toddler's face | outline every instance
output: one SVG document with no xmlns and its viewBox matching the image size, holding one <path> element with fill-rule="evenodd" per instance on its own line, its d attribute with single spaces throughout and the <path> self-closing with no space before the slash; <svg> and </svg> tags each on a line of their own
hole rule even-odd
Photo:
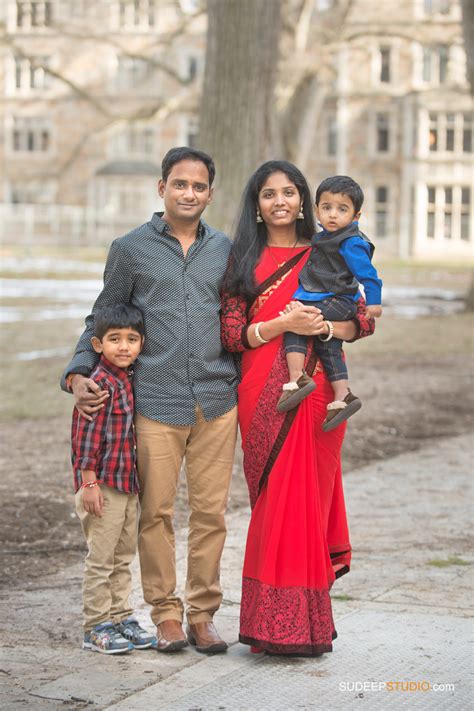
<svg viewBox="0 0 474 711">
<path fill-rule="evenodd" d="M 329 232 L 333 232 L 341 229 L 349 225 L 360 217 L 360 212 L 356 213 L 351 198 L 342 193 L 331 193 L 326 191 L 321 194 L 319 204 L 315 209 L 316 215 L 319 221 L 325 230 Z"/>
</svg>

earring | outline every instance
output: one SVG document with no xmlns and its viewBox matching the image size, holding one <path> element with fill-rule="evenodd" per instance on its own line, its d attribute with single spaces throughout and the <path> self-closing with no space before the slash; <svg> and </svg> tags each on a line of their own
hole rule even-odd
<svg viewBox="0 0 474 711">
<path fill-rule="evenodd" d="M 297 219 L 304 219 L 303 204 L 301 204 L 299 214 L 298 212 Z"/>
<path fill-rule="evenodd" d="M 261 216 L 259 208 L 257 206 L 256 213 L 256 222 L 258 223 L 262 223 L 263 221 L 262 217 Z"/>
</svg>

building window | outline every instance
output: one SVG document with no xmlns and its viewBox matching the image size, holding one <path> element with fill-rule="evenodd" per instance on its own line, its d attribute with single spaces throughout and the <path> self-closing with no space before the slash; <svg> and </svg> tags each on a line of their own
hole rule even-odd
<svg viewBox="0 0 474 711">
<path fill-rule="evenodd" d="M 53 2 L 36 0 L 26 1 L 16 1 L 16 27 L 25 30 L 41 27 L 49 27 L 52 23 L 53 17 L 52 12 Z"/>
<path fill-rule="evenodd" d="M 450 14 L 451 8 L 451 0 L 424 0 L 423 3 L 424 14 L 429 15 L 437 14 L 446 15 Z"/>
<path fill-rule="evenodd" d="M 146 59 L 124 56 L 117 57 L 117 66 L 115 80 L 115 85 L 117 89 L 131 89 L 135 87 L 140 83 L 144 81 L 151 72 L 151 64 Z"/>
<path fill-rule="evenodd" d="M 331 114 L 327 117 L 326 126 L 326 138 L 327 156 L 337 156 L 337 119 L 335 114 Z"/>
<path fill-rule="evenodd" d="M 455 147 L 455 114 L 446 114 L 446 151 L 453 152 Z"/>
<path fill-rule="evenodd" d="M 376 114 L 376 148 L 377 152 L 388 152 L 390 148 L 390 118 L 388 113 L 384 112 Z"/>
<path fill-rule="evenodd" d="M 388 234 L 388 222 L 389 214 L 388 210 L 389 200 L 389 191 L 387 186 L 377 186 L 375 193 L 375 232 L 376 238 L 385 238 Z"/>
<path fill-rule="evenodd" d="M 435 223 L 436 201 L 436 191 L 434 187 L 427 187 L 427 237 L 434 240 L 435 234 Z"/>
<path fill-rule="evenodd" d="M 111 140 L 111 151 L 114 157 L 148 157 L 155 153 L 155 129 L 151 126 L 147 126 L 132 124 L 127 126 L 123 129 L 114 133 Z"/>
<path fill-rule="evenodd" d="M 42 153 L 50 152 L 51 146 L 51 122 L 47 119 L 36 117 L 17 117 L 13 118 L 12 138 L 11 148 L 15 152 Z"/>
<path fill-rule="evenodd" d="M 101 206 L 106 215 L 119 215 L 123 217 L 134 215 L 146 215 L 149 208 L 149 182 L 136 177 L 133 182 L 121 180 L 115 180 L 107 181 L 100 187 L 98 191 L 101 198 Z"/>
<path fill-rule="evenodd" d="M 185 145 L 192 148 L 198 148 L 199 127 L 198 118 L 195 116 L 188 116 L 186 120 L 185 137 Z"/>
<path fill-rule="evenodd" d="M 198 61 L 197 57 L 193 56 L 189 56 L 188 58 L 187 77 L 188 81 L 193 81 L 197 77 L 198 71 Z"/>
<path fill-rule="evenodd" d="M 461 240 L 465 241 L 469 241 L 470 237 L 470 212 L 471 192 L 469 187 L 461 187 L 461 210 L 460 233 Z"/>
<path fill-rule="evenodd" d="M 449 47 L 446 45 L 439 45 L 432 47 L 423 47 L 422 74 L 422 79 L 424 83 L 437 84 L 442 84 L 446 82 L 448 77 L 449 57 Z"/>
<path fill-rule="evenodd" d="M 57 185 L 56 181 L 51 180 L 29 181 L 22 183 L 13 183 L 10 187 L 10 202 L 16 204 L 50 204 L 54 203 L 56 199 Z"/>
<path fill-rule="evenodd" d="M 448 186 L 427 186 L 427 237 L 431 239 L 457 241 L 461 240 L 466 241 L 470 240 L 471 214 L 471 193 L 470 188 L 456 185 Z"/>
<path fill-rule="evenodd" d="M 14 60 L 15 72 L 15 81 L 14 85 L 17 92 L 23 92 L 28 93 L 31 91 L 48 89 L 52 83 L 52 78 L 48 71 L 46 70 L 50 63 L 49 58 L 44 56 L 28 57 L 15 56 Z"/>
<path fill-rule="evenodd" d="M 429 148 L 430 152 L 434 152 L 438 151 L 438 114 L 430 113 L 429 118 Z"/>
<path fill-rule="evenodd" d="M 120 28 L 153 28 L 156 23 L 156 4 L 155 0 L 119 0 L 118 5 L 118 23 Z"/>
<path fill-rule="evenodd" d="M 380 70 L 379 79 L 381 83 L 389 83 L 391 80 L 391 48 L 387 46 L 381 46 L 380 49 Z"/>
<path fill-rule="evenodd" d="M 430 152 L 444 152 L 471 153 L 472 149 L 473 122 L 471 114 L 461 114 L 430 112 L 429 117 L 429 128 L 428 143 Z"/>
<path fill-rule="evenodd" d="M 453 191 L 452 187 L 444 187 L 444 239 L 452 239 L 452 219 L 453 197 Z"/>
<path fill-rule="evenodd" d="M 472 153 L 473 135 L 473 120 L 471 114 L 463 114 L 463 136 L 462 145 L 464 153 Z"/>
</svg>

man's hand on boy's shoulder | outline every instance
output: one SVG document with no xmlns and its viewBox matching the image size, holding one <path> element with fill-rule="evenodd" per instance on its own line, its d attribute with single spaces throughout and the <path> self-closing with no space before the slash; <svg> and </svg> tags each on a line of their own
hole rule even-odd
<svg viewBox="0 0 474 711">
<path fill-rule="evenodd" d="M 109 397 L 109 392 L 101 389 L 99 385 L 93 380 L 80 374 L 74 374 L 71 380 L 71 389 L 74 395 L 75 405 L 81 416 L 90 421 L 92 421 L 94 414 L 104 407 L 104 403 Z"/>
<path fill-rule="evenodd" d="M 368 305 L 366 308 L 368 314 L 370 318 L 377 318 L 381 317 L 382 313 L 382 306 L 380 305 Z"/>
</svg>

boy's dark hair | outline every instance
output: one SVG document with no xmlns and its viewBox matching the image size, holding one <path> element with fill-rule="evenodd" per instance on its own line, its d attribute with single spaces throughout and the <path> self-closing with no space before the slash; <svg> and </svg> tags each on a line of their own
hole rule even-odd
<svg viewBox="0 0 474 711">
<path fill-rule="evenodd" d="M 162 179 L 166 182 L 173 166 L 178 163 L 184 160 L 191 160 L 201 162 L 206 166 L 209 176 L 209 187 L 211 187 L 215 176 L 215 164 L 212 158 L 206 153 L 200 150 L 188 147 L 176 147 L 169 150 L 162 160 Z"/>
<path fill-rule="evenodd" d="M 360 185 L 348 176 L 337 175 L 327 178 L 321 182 L 316 191 L 315 202 L 316 206 L 318 206 L 323 192 L 328 192 L 334 194 L 340 193 L 348 196 L 351 200 L 354 206 L 355 212 L 359 212 L 364 202 L 364 194 Z"/>
<path fill-rule="evenodd" d="M 101 340 L 110 329 L 116 329 L 129 328 L 138 332 L 142 337 L 144 334 L 144 326 L 143 317 L 141 311 L 135 307 L 129 304 L 117 304 L 113 306 L 100 308 L 94 315 L 94 335 Z"/>
</svg>

